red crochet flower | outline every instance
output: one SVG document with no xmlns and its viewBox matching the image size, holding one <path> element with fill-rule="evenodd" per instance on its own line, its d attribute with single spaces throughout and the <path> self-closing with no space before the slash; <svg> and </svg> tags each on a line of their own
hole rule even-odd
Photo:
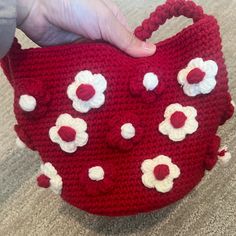
<svg viewBox="0 0 236 236">
<path fill-rule="evenodd" d="M 50 101 L 50 95 L 47 90 L 46 87 L 42 81 L 38 80 L 31 79 L 31 80 L 24 81 L 22 80 L 18 85 L 16 90 L 15 91 L 15 103 L 17 103 L 17 109 L 22 112 L 23 115 L 29 118 L 39 118 L 43 116 L 44 116 L 48 109 Z"/>
<path fill-rule="evenodd" d="M 112 118 L 109 124 L 109 131 L 107 135 L 107 140 L 108 144 L 112 147 L 118 148 L 122 150 L 126 150 L 127 151 L 132 149 L 136 144 L 140 142 L 143 135 L 143 128 L 140 121 L 139 117 L 132 113 L 128 113 L 124 114 L 121 114 Z"/>
<path fill-rule="evenodd" d="M 114 186 L 114 175 L 113 166 L 110 164 L 106 162 L 107 163 L 103 162 L 97 161 L 83 166 L 83 170 L 81 172 L 79 179 L 79 183 L 83 190 L 87 192 L 88 195 L 98 195 L 105 194 L 110 192 Z"/>
<path fill-rule="evenodd" d="M 151 103 L 156 101 L 158 97 L 159 96 L 163 93 L 164 89 L 164 84 L 162 80 L 161 82 L 161 77 L 159 73 L 158 74 L 151 72 L 149 72 L 141 76 L 136 77 L 130 81 L 130 90 L 133 95 L 142 97 L 145 102 L 147 103 Z"/>
</svg>

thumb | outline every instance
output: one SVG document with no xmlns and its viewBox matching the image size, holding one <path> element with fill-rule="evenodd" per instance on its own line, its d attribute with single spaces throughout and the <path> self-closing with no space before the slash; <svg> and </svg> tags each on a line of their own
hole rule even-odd
<svg viewBox="0 0 236 236">
<path fill-rule="evenodd" d="M 156 50 L 156 46 L 153 44 L 148 42 L 144 42 L 135 37 L 135 35 L 128 30 L 115 16 L 115 15 L 110 12 L 109 12 L 107 17 L 105 17 L 105 22 L 100 22 L 100 29 L 104 40 L 105 40 L 111 43 L 121 49 L 121 50 L 134 57 L 143 57 L 150 56 L 154 54 Z"/>
</svg>

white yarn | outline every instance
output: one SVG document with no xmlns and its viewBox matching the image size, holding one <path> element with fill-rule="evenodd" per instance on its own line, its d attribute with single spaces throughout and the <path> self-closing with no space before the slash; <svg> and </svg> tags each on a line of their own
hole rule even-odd
<svg viewBox="0 0 236 236">
<path fill-rule="evenodd" d="M 157 87 L 159 83 L 158 76 L 155 74 L 151 72 L 147 73 L 146 73 L 143 80 L 143 84 L 147 91 L 152 91 Z"/>
<path fill-rule="evenodd" d="M 89 177 L 90 179 L 95 181 L 99 181 L 104 179 L 104 173 L 105 175 L 103 168 L 100 166 L 97 166 L 90 168 L 88 172 Z"/>
<path fill-rule="evenodd" d="M 16 146 L 21 149 L 27 148 L 26 147 L 26 146 L 18 136 L 16 139 Z"/>
<path fill-rule="evenodd" d="M 19 104 L 21 108 L 21 109 L 27 112 L 31 112 L 35 110 L 37 104 L 36 99 L 32 96 L 25 94 L 26 95 L 21 95 L 19 100 Z"/>
<path fill-rule="evenodd" d="M 130 123 L 125 123 L 125 124 L 121 126 L 121 136 L 125 139 L 132 139 L 135 135 L 135 127 Z"/>
</svg>

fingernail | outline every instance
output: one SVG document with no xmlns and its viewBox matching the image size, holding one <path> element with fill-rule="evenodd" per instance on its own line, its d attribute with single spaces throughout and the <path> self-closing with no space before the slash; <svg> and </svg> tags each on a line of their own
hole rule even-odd
<svg viewBox="0 0 236 236">
<path fill-rule="evenodd" d="M 153 43 L 147 42 L 143 42 L 143 43 L 142 47 L 146 50 L 151 52 L 155 52 L 156 51 L 156 47 Z"/>
</svg>

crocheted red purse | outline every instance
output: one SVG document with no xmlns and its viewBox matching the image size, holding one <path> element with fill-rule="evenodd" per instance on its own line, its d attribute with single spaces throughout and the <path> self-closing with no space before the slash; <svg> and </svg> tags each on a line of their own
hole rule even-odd
<svg viewBox="0 0 236 236">
<path fill-rule="evenodd" d="M 49 188 L 69 203 L 90 213 L 113 216 L 128 215 L 154 210 L 165 206 L 182 198 L 200 182 L 206 170 L 211 170 L 218 160 L 226 161 L 231 157 L 226 148 L 220 149 L 220 139 L 216 134 L 218 127 L 232 116 L 234 109 L 228 89 L 227 73 L 221 49 L 221 39 L 217 22 L 214 17 L 204 14 L 201 7 L 195 5 L 193 1 L 171 0 L 160 6 L 135 31 L 135 35 L 142 40 L 146 40 L 168 19 L 182 15 L 193 19 L 194 23 L 173 37 L 156 44 L 157 48 L 155 55 L 147 58 L 132 58 L 108 43 L 94 42 L 23 50 L 16 40 L 9 53 L 2 61 L 2 67 L 15 92 L 14 109 L 18 124 L 14 127 L 18 137 L 17 142 L 39 152 L 42 159 L 41 172 L 37 179 L 39 187 Z"/>
</svg>

